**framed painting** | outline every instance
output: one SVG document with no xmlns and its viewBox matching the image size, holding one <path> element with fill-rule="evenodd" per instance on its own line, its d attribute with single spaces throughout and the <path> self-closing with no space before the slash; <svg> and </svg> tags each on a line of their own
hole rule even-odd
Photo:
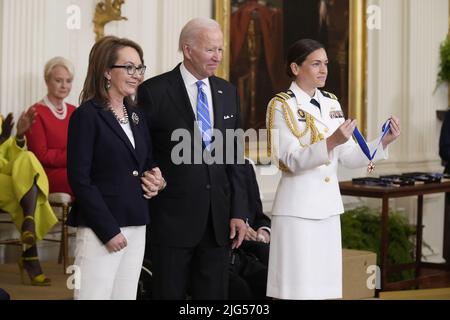
<svg viewBox="0 0 450 320">
<path fill-rule="evenodd" d="M 300 38 L 310 38 L 318 40 L 324 44 L 327 50 L 329 59 L 329 74 L 325 90 L 332 92 L 338 97 L 345 114 L 349 118 L 357 119 L 360 128 L 366 133 L 365 81 L 366 63 L 366 0 L 268 0 L 264 1 L 250 0 L 215 0 L 215 18 L 221 25 L 224 32 L 224 58 L 217 75 L 229 80 L 238 87 L 241 103 L 241 116 L 244 129 L 264 129 L 266 108 L 269 101 L 275 94 L 288 88 L 291 80 L 285 74 L 284 58 L 290 45 Z M 249 156 L 259 162 L 265 156 L 254 150 L 249 150 Z M 260 138 L 261 145 L 265 142 Z"/>
</svg>

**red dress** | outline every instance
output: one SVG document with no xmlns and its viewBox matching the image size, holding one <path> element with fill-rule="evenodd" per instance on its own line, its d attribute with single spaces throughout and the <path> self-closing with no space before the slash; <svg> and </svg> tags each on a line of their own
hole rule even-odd
<svg viewBox="0 0 450 320">
<path fill-rule="evenodd" d="M 33 152 L 41 163 L 48 177 L 49 183 L 49 189 L 50 193 L 59 192 L 69 193 L 73 198 L 73 193 L 68 182 L 67 173 L 67 150 L 68 128 L 70 117 L 75 110 L 75 106 L 67 104 L 67 113 L 64 119 L 61 120 L 55 117 L 52 111 L 45 104 L 37 103 L 33 106 L 36 108 L 37 115 L 34 123 L 30 129 L 26 134 L 28 149 Z"/>
</svg>

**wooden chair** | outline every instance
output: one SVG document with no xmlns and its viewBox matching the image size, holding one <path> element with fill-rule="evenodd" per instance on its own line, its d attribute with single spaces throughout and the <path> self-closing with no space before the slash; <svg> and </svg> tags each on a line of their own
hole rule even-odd
<svg viewBox="0 0 450 320">
<path fill-rule="evenodd" d="M 66 193 L 51 193 L 48 198 L 50 205 L 55 208 L 61 208 L 61 216 L 57 218 L 61 224 L 61 235 L 60 240 L 45 239 L 45 240 L 52 241 L 60 242 L 60 248 L 58 260 L 59 264 L 63 263 L 63 272 L 66 273 L 67 266 L 67 262 L 69 258 L 68 245 L 69 247 L 69 236 L 75 235 L 69 233 L 68 227 L 66 223 L 69 211 L 72 204 L 71 196 Z"/>
<path fill-rule="evenodd" d="M 10 217 L 9 213 L 4 211 L 1 208 L 0 211 L 0 224 L 12 224 L 12 222 L 9 217 Z M 20 239 L 12 238 L 7 238 L 9 239 L 0 240 L 0 245 L 15 245 L 20 246 L 21 244 L 21 243 Z"/>
</svg>

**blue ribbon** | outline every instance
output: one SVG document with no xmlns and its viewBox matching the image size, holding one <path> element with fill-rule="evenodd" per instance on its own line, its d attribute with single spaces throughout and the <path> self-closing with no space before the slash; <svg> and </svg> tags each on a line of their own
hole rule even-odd
<svg viewBox="0 0 450 320">
<path fill-rule="evenodd" d="M 362 135 L 357 127 L 355 129 L 353 133 L 361 149 L 366 156 L 369 160 L 370 161 L 372 161 L 375 156 L 379 146 L 381 144 L 382 140 L 387 133 L 390 129 L 390 120 L 388 120 L 383 124 L 382 129 L 382 136 L 381 134 L 378 144 L 372 154 L 366 142 L 366 141 Z"/>
</svg>

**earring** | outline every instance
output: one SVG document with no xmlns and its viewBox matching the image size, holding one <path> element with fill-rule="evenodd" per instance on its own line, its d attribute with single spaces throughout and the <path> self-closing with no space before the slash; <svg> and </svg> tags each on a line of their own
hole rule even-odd
<svg viewBox="0 0 450 320">
<path fill-rule="evenodd" d="M 111 87 L 111 80 L 109 79 L 108 78 L 106 84 L 106 88 L 108 91 Z"/>
</svg>

